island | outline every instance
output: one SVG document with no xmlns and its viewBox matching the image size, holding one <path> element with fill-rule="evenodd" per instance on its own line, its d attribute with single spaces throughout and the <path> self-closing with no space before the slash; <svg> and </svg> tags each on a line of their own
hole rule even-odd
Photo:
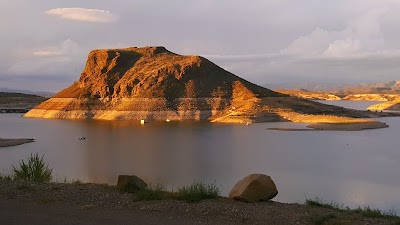
<svg viewBox="0 0 400 225">
<path fill-rule="evenodd" d="M 383 123 L 359 118 L 372 118 L 396 115 L 391 113 L 383 112 L 362 111 L 324 104 L 276 92 L 249 82 L 223 69 L 202 56 L 185 56 L 173 53 L 162 47 L 130 47 L 121 49 L 100 49 L 91 51 L 88 56 L 85 68 L 77 81 L 48 100 L 37 106 L 23 116 L 27 117 L 68 119 L 128 120 L 147 121 L 156 121 L 207 120 L 213 122 L 238 123 L 272 122 L 281 121 L 303 122 L 312 124 L 317 123 L 320 130 L 322 122 L 324 129 L 328 129 L 333 124 L 346 124 L 347 129 L 355 124 L 357 128 L 366 129 L 388 127 Z"/>
</svg>

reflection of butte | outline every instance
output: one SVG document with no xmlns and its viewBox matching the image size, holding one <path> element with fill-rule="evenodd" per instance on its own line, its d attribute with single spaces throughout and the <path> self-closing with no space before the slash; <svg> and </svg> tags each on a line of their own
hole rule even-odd
<svg viewBox="0 0 400 225">
<path fill-rule="evenodd" d="M 113 167 L 111 162 L 115 160 L 114 156 L 113 151 L 118 148 L 118 143 L 114 140 L 113 129 L 112 124 L 90 122 L 85 125 L 86 131 L 86 135 L 87 139 L 85 140 L 86 146 L 87 158 L 86 163 L 89 182 L 102 183 L 108 183 L 113 181 L 112 175 L 112 171 Z"/>
<path fill-rule="evenodd" d="M 165 164 L 169 161 L 170 154 L 165 145 L 168 141 L 163 134 L 159 132 L 157 128 L 149 127 L 139 127 L 123 121 L 119 121 L 115 123 L 106 122 L 92 126 L 88 130 L 91 134 L 91 138 L 87 141 L 88 163 L 89 178 L 95 182 L 99 182 L 116 183 L 118 175 L 124 174 L 131 175 L 136 175 L 148 181 L 152 182 L 161 176 L 164 172 L 169 172 L 170 168 L 165 168 Z"/>
<path fill-rule="evenodd" d="M 197 149 L 196 153 L 198 177 L 200 178 L 200 181 L 209 182 L 214 182 L 215 180 L 216 185 L 220 185 L 225 184 L 227 180 L 231 179 L 232 172 L 234 169 L 234 165 L 232 161 L 232 153 L 235 151 L 236 143 L 241 141 L 241 137 L 237 138 L 233 136 L 235 129 L 242 129 L 247 127 L 238 126 L 234 125 L 222 126 L 212 124 L 210 125 L 205 125 L 206 129 L 200 129 L 193 133 L 194 140 L 193 145 Z M 246 151 L 246 149 L 241 149 L 242 151 Z"/>
</svg>

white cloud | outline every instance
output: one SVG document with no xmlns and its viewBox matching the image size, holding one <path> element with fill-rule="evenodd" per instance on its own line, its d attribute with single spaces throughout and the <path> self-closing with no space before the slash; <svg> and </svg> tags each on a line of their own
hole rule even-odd
<svg viewBox="0 0 400 225">
<path fill-rule="evenodd" d="M 40 50 L 34 51 L 32 54 L 35 56 L 46 57 L 55 56 L 59 56 L 63 54 L 56 48 L 48 48 L 44 50 Z"/>
<path fill-rule="evenodd" d="M 10 66 L 7 71 L 8 73 L 18 75 L 35 75 L 39 74 L 46 75 L 71 75 L 77 73 L 79 73 L 84 62 L 85 57 L 89 50 L 80 46 L 80 45 L 69 38 L 61 43 L 57 46 L 48 46 L 32 50 L 26 50 L 21 53 L 21 59 L 15 63 Z"/>
<path fill-rule="evenodd" d="M 35 49 L 32 53 L 33 56 L 43 57 L 62 56 L 69 55 L 73 55 L 77 53 L 79 53 L 79 45 L 71 39 L 66 39 L 68 40 L 63 41 L 60 46 L 51 46 L 36 50 Z"/>
<path fill-rule="evenodd" d="M 329 44 L 329 47 L 322 53 L 327 56 L 338 57 L 354 56 L 358 54 L 362 49 L 363 48 L 361 40 L 351 39 L 352 38 L 348 38 L 344 40 L 336 40 L 332 42 L 333 43 Z"/>
<path fill-rule="evenodd" d="M 60 18 L 79 21 L 105 23 L 114 22 L 118 20 L 118 16 L 114 15 L 109 11 L 97 9 L 75 8 L 54 8 L 56 9 L 51 9 L 45 12 L 50 15 L 52 15 L 59 16 Z"/>
<path fill-rule="evenodd" d="M 322 57 L 349 58 L 369 56 L 375 54 L 382 54 L 382 51 L 386 51 L 385 46 L 384 36 L 381 30 L 381 26 L 380 21 L 382 17 L 388 10 L 385 6 L 384 8 L 372 9 L 356 17 L 352 20 L 341 30 L 330 30 L 319 28 L 317 28 L 309 34 L 298 38 L 280 52 L 284 55 L 294 55 L 304 57 Z"/>
</svg>

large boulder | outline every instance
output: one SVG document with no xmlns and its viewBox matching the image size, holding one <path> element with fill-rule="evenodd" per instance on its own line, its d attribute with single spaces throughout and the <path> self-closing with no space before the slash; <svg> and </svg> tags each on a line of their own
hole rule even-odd
<svg viewBox="0 0 400 225">
<path fill-rule="evenodd" d="M 119 190 L 127 192 L 134 192 L 145 189 L 147 186 L 147 184 L 140 178 L 134 175 L 119 175 L 118 179 L 117 188 Z"/>
<path fill-rule="evenodd" d="M 271 177 L 263 174 L 252 174 L 247 176 L 238 182 L 232 189 L 229 194 L 229 198 L 242 201 L 249 202 L 266 201 L 271 199 L 275 197 L 278 193 L 278 191 L 274 182 Z"/>
</svg>

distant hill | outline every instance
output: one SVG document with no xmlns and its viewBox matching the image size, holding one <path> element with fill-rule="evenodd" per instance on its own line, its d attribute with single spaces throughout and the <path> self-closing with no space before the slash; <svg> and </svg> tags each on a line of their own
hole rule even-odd
<svg viewBox="0 0 400 225">
<path fill-rule="evenodd" d="M 44 101 L 48 99 L 47 98 L 40 96 L 28 94 L 20 93 L 16 93 L 0 92 L 0 112 L 26 112 L 30 109 L 38 105 Z"/>
<path fill-rule="evenodd" d="M 21 90 L 17 89 L 4 88 L 0 88 L 0 92 L 13 93 L 19 93 L 31 95 L 35 95 L 44 97 L 48 98 L 53 96 L 56 94 L 52 92 L 38 91 Z"/>
<path fill-rule="evenodd" d="M 6 97 L 17 97 L 34 98 L 42 98 L 42 96 L 35 95 L 29 94 L 20 93 L 6 92 L 0 92 L 0 96 L 1 98 Z"/>
<path fill-rule="evenodd" d="M 400 94 L 400 80 L 394 81 L 371 83 L 351 84 L 344 84 L 322 83 L 305 82 L 303 83 L 286 83 L 278 85 L 274 85 L 272 89 L 295 90 L 299 90 L 313 92 L 323 92 L 327 93 L 344 95 L 357 94 Z"/>
<path fill-rule="evenodd" d="M 383 82 L 375 83 L 365 83 L 357 85 L 354 85 L 346 87 L 342 90 L 341 89 L 342 92 L 350 94 L 350 93 L 357 94 L 400 94 L 400 80 L 396 81 Z"/>
</svg>

